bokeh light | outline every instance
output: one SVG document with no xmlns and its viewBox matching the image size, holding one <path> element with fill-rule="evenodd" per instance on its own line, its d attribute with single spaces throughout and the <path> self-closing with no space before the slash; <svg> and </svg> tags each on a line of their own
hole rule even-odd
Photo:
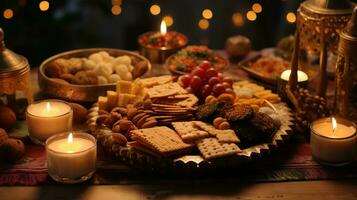
<svg viewBox="0 0 357 200">
<path fill-rule="evenodd" d="M 152 15 L 156 15 L 160 14 L 161 10 L 160 6 L 155 4 L 150 7 L 150 11 Z"/>
<path fill-rule="evenodd" d="M 289 12 L 288 14 L 287 12 L 286 19 L 289 23 L 295 23 L 296 21 L 296 17 L 295 13 L 291 12 Z"/>
<path fill-rule="evenodd" d="M 12 18 L 14 14 L 12 9 L 5 9 L 3 12 L 3 17 L 6 19 L 11 19 Z"/>
<path fill-rule="evenodd" d="M 248 11 L 246 15 L 247 19 L 251 21 L 255 21 L 257 17 L 256 13 L 253 11 Z"/>
<path fill-rule="evenodd" d="M 166 16 L 162 19 L 165 21 L 167 27 L 169 27 L 173 25 L 174 21 L 172 17 L 170 16 Z"/>
<path fill-rule="evenodd" d="M 113 7 L 112 5 L 111 11 L 113 15 L 119 15 L 120 14 L 122 10 L 120 6 L 118 5 L 114 5 Z"/>
<path fill-rule="evenodd" d="M 42 11 L 47 11 L 48 10 L 50 5 L 48 1 L 41 1 L 39 4 L 39 9 Z"/>
<path fill-rule="evenodd" d="M 261 4 L 257 3 L 254 3 L 252 6 L 252 10 L 256 13 L 261 13 L 262 12 L 262 8 Z"/>
<path fill-rule="evenodd" d="M 239 27 L 244 25 L 244 19 L 243 14 L 239 12 L 235 12 L 232 16 L 232 21 L 235 26 Z"/>
<path fill-rule="evenodd" d="M 213 16 L 213 12 L 209 9 L 204 9 L 202 12 L 202 17 L 206 19 L 211 19 Z"/>
<path fill-rule="evenodd" d="M 198 25 L 200 29 L 205 30 L 209 28 L 209 21 L 205 19 L 200 19 Z"/>
</svg>

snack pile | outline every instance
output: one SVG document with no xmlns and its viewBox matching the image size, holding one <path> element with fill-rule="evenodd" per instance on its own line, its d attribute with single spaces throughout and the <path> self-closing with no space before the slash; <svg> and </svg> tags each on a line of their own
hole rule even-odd
<svg viewBox="0 0 357 200">
<path fill-rule="evenodd" d="M 89 85 L 115 83 L 119 80 L 123 80 L 130 81 L 144 74 L 148 68 L 148 63 L 133 56 L 124 55 L 122 56 L 114 57 L 110 55 L 105 50 L 92 54 L 87 57 L 73 57 L 68 59 L 64 58 L 58 58 L 49 63 L 45 70 L 45 74 L 50 78 L 52 78 L 59 82 L 66 84 Z"/>
<path fill-rule="evenodd" d="M 172 31 L 170 31 L 165 34 L 161 34 L 160 32 L 155 32 L 157 33 L 143 35 L 139 38 L 139 42 L 144 45 L 150 48 L 162 48 L 160 47 L 173 48 L 183 46 L 186 44 L 187 40 L 182 34 Z"/>
<path fill-rule="evenodd" d="M 117 91 L 108 91 L 107 96 L 98 98 L 98 116 L 95 123 L 97 128 L 104 130 L 105 134 L 101 134 L 100 131 L 95 133 L 99 141 L 107 148 L 112 150 L 111 145 L 115 144 L 120 146 L 129 147 L 153 156 L 163 158 L 187 155 L 200 155 L 205 161 L 230 156 L 238 156 L 245 149 L 257 145 L 270 142 L 282 124 L 282 120 L 274 105 L 280 103 L 280 97 L 258 85 L 245 81 L 236 82 L 215 72 L 212 76 L 206 76 L 210 68 L 209 63 L 204 62 L 192 72 L 191 81 L 196 75 L 207 85 L 212 78 L 217 79 L 213 87 L 219 84 L 227 84 L 225 90 L 219 93 L 211 92 L 206 95 L 190 91 L 187 84 L 186 76 L 181 77 L 178 82 L 174 82 L 171 76 L 164 76 L 141 79 L 133 81 L 117 81 Z"/>
</svg>

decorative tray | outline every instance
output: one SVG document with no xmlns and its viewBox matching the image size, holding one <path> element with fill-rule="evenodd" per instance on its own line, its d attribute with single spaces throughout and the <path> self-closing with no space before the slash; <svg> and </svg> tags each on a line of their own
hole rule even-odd
<svg viewBox="0 0 357 200">
<path fill-rule="evenodd" d="M 278 58 L 282 62 L 288 64 L 288 61 L 283 58 L 283 55 L 278 49 L 274 48 L 268 48 L 262 50 L 258 52 L 255 52 L 245 59 L 238 63 L 239 66 L 252 77 L 253 77 L 263 82 L 271 85 L 275 85 L 277 84 L 278 76 L 267 76 L 263 74 L 262 74 L 260 70 L 259 71 L 251 68 L 252 65 L 262 58 L 269 57 L 274 59 Z M 290 69 L 289 65 L 288 65 L 283 69 L 285 70 L 279 70 L 275 73 L 280 74 L 281 74 L 281 72 L 287 70 L 285 69 Z M 275 70 L 274 65 L 270 65 L 272 66 L 272 68 L 268 70 Z M 265 64 L 264 68 L 269 66 L 266 65 Z"/>
<path fill-rule="evenodd" d="M 91 55 L 95 53 L 102 52 L 107 52 L 111 56 L 116 57 L 125 55 L 130 57 L 133 61 L 134 58 L 137 62 L 137 63 L 142 61 L 146 62 L 146 67 L 144 71 L 142 71 L 138 77 L 143 77 L 149 74 L 151 70 L 151 65 L 149 61 L 144 57 L 136 53 L 124 50 L 117 49 L 101 48 L 91 48 L 87 49 L 81 49 L 69 51 L 57 54 L 45 60 L 40 66 L 38 79 L 39 85 L 42 91 L 54 97 L 59 98 L 66 100 L 80 102 L 95 102 L 99 96 L 104 95 L 106 91 L 115 89 L 115 83 L 95 84 L 77 84 L 67 83 L 62 81 L 57 78 L 51 78 L 45 74 L 46 70 L 52 62 L 58 59 L 64 58 L 65 59 L 78 58 L 82 59 Z M 134 71 L 137 66 L 138 65 L 134 65 Z"/>
<path fill-rule="evenodd" d="M 239 166 L 249 161 L 265 156 L 270 153 L 287 140 L 292 133 L 293 118 L 290 110 L 285 103 L 281 102 L 274 105 L 275 110 L 281 117 L 281 126 L 275 133 L 270 142 L 258 144 L 244 149 L 235 156 L 224 157 L 211 160 L 205 160 L 199 153 L 193 154 L 182 155 L 174 157 L 166 157 L 156 156 L 146 152 L 137 149 L 128 142 L 127 145 L 123 146 L 116 144 L 110 144 L 112 145 L 104 144 L 108 141 L 102 141 L 98 140 L 104 148 L 107 153 L 111 154 L 114 158 L 123 162 L 133 167 L 143 170 L 166 172 L 171 172 L 174 170 L 197 170 L 201 171 L 208 170 L 214 170 L 220 168 L 230 168 Z M 112 134 L 112 130 L 98 126 L 96 123 L 98 116 L 98 104 L 94 104 L 91 109 L 87 117 L 88 119 L 86 123 L 93 135 L 108 135 Z"/>
</svg>

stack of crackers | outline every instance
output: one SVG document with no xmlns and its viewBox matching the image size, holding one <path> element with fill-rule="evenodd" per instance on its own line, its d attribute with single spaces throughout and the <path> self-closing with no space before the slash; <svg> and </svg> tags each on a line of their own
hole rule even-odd
<svg viewBox="0 0 357 200">
<path fill-rule="evenodd" d="M 163 84 L 154 86 L 148 89 L 148 95 L 152 102 L 152 109 L 157 120 L 161 125 L 166 125 L 172 122 L 177 121 L 186 121 L 193 120 L 193 114 L 195 110 L 194 106 L 198 103 L 198 98 L 192 94 L 190 94 L 183 88 L 177 83 L 170 82 Z"/>
</svg>

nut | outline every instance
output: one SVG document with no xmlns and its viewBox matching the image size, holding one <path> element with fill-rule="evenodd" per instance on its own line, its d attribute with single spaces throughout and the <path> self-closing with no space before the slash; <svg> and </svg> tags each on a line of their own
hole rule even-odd
<svg viewBox="0 0 357 200">
<path fill-rule="evenodd" d="M 105 110 L 101 109 L 98 111 L 98 115 L 109 114 L 109 112 Z"/>
<path fill-rule="evenodd" d="M 122 146 L 126 146 L 127 142 L 127 140 L 125 136 L 119 133 L 114 133 L 113 132 L 112 137 L 113 142 Z"/>
<path fill-rule="evenodd" d="M 73 110 L 73 120 L 75 124 L 79 124 L 83 123 L 86 119 L 87 113 L 88 115 L 88 110 L 83 106 L 79 104 L 75 103 L 69 103 Z"/>
<path fill-rule="evenodd" d="M 128 119 L 130 120 L 138 113 L 138 109 L 136 108 L 128 108 L 127 111 L 128 111 L 127 114 Z"/>
<path fill-rule="evenodd" d="M 218 129 L 223 130 L 229 129 L 230 128 L 230 124 L 226 121 L 222 122 L 219 126 Z"/>
<path fill-rule="evenodd" d="M 8 139 L 8 135 L 4 129 L 0 128 L 0 147 L 1 145 L 1 144 L 7 140 Z"/>
<path fill-rule="evenodd" d="M 118 124 L 120 127 L 120 131 L 122 132 L 126 132 L 128 131 L 137 129 L 137 127 L 129 120 L 122 119 L 120 120 L 119 120 Z"/>
<path fill-rule="evenodd" d="M 96 120 L 96 123 L 100 125 L 105 125 L 105 121 L 106 121 L 108 117 L 109 119 L 109 115 L 107 114 L 101 114 L 101 116 L 100 114 Z"/>
<path fill-rule="evenodd" d="M 4 105 L 0 105 L 0 128 L 2 128 L 6 130 L 9 130 L 15 125 L 16 121 L 16 115 L 14 111 L 8 107 Z"/>
<path fill-rule="evenodd" d="M 0 146 L 0 157 L 4 158 L 9 161 L 12 162 L 14 162 L 18 160 L 24 156 L 25 151 L 25 147 L 22 141 L 21 140 L 9 138 Z"/>
<path fill-rule="evenodd" d="M 213 124 L 215 128 L 219 128 L 220 124 L 226 121 L 225 119 L 221 117 L 218 117 L 214 119 Z"/>
<path fill-rule="evenodd" d="M 121 107 L 116 107 L 112 109 L 111 112 L 115 112 L 121 114 L 122 116 L 126 116 L 128 112 L 128 109 Z"/>
<path fill-rule="evenodd" d="M 65 74 L 60 75 L 60 79 L 62 79 L 70 83 L 73 81 L 74 75 L 73 75 L 69 73 Z"/>
<path fill-rule="evenodd" d="M 45 73 L 48 77 L 53 78 L 58 78 L 63 74 L 69 73 L 68 67 L 68 63 L 66 59 L 60 58 L 55 60 L 54 60 L 48 64 L 48 65 L 45 69 Z"/>
<path fill-rule="evenodd" d="M 148 63 L 145 61 L 141 61 L 137 63 L 136 64 L 132 72 L 133 78 L 136 78 L 142 76 L 148 69 Z"/>
<path fill-rule="evenodd" d="M 220 102 L 224 101 L 231 102 L 233 103 L 235 98 L 234 97 L 232 94 L 224 93 L 220 95 L 219 94 L 218 101 Z"/>
</svg>

